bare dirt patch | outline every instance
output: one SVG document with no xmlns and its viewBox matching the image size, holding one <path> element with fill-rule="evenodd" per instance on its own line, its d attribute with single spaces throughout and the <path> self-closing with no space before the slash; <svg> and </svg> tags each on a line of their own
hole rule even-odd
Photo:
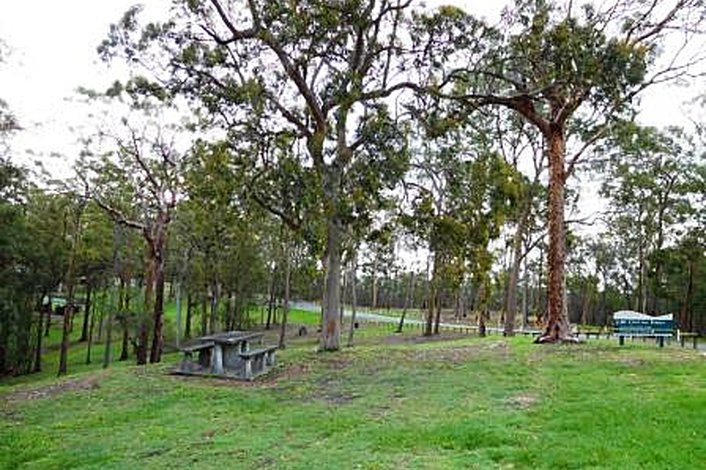
<svg viewBox="0 0 706 470">
<path fill-rule="evenodd" d="M 536 395 L 528 394 L 520 394 L 510 397 L 506 400 L 506 404 L 513 408 L 524 410 L 528 409 L 534 405 L 538 401 L 538 397 Z"/>
<path fill-rule="evenodd" d="M 403 335 L 397 334 L 384 337 L 383 342 L 385 344 L 420 344 L 437 342 L 442 341 L 450 341 L 454 340 L 467 339 L 470 335 L 448 332 L 443 332 L 439 334 L 429 337 L 430 336 L 414 335 Z"/>
<path fill-rule="evenodd" d="M 446 363 L 459 364 L 488 353 L 502 357 L 509 355 L 509 347 L 505 341 L 499 341 L 497 342 L 476 344 L 435 349 L 430 349 L 410 351 L 412 354 L 409 359 L 427 361 L 438 361 Z"/>
<path fill-rule="evenodd" d="M 52 398 L 64 393 L 76 391 L 98 389 L 103 378 L 103 374 L 93 374 L 83 377 L 63 380 L 57 383 L 41 387 L 14 391 L 2 396 L 2 399 L 8 403 L 15 403 L 30 400 Z"/>
<path fill-rule="evenodd" d="M 632 367 L 639 367 L 645 365 L 645 360 L 641 359 L 642 358 L 628 357 L 624 357 L 618 360 L 620 364 Z"/>
<path fill-rule="evenodd" d="M 234 379 L 229 377 L 211 376 L 181 375 L 172 375 L 172 380 L 184 381 L 212 386 L 239 388 L 275 388 L 282 382 L 289 382 L 298 378 L 309 374 L 311 370 L 311 364 L 305 363 L 303 364 L 289 364 L 285 366 L 281 364 L 277 366 L 264 375 L 258 377 L 253 380 L 248 380 Z"/>
</svg>

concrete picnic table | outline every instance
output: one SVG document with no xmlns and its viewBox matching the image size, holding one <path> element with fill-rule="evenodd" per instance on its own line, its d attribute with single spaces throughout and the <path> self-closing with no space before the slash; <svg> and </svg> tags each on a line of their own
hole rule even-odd
<svg viewBox="0 0 706 470">
<path fill-rule="evenodd" d="M 263 333 L 257 333 L 237 331 L 231 331 L 203 337 L 199 339 L 204 343 L 213 342 L 213 351 L 211 357 L 211 373 L 223 375 L 225 372 L 224 367 L 230 369 L 238 367 L 241 361 L 240 353 L 246 353 L 250 351 L 250 344 L 255 341 L 262 343 Z"/>
<path fill-rule="evenodd" d="M 184 355 L 182 362 L 174 372 L 187 375 L 212 375 L 230 378 L 252 379 L 258 375 L 264 374 L 275 362 L 275 356 L 276 346 L 260 347 L 256 349 L 250 349 L 253 343 L 261 345 L 264 334 L 255 332 L 233 331 L 228 331 L 198 338 L 197 343 L 181 348 Z M 198 361 L 193 361 L 193 352 L 198 352 Z"/>
</svg>

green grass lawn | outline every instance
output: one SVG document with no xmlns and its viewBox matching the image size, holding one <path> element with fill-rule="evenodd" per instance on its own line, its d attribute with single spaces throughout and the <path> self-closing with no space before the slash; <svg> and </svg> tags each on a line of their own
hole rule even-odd
<svg viewBox="0 0 706 470">
<path fill-rule="evenodd" d="M 357 332 L 358 346 L 336 353 L 316 354 L 316 334 L 292 340 L 288 348 L 278 353 L 278 364 L 272 374 L 252 383 L 172 376 L 166 372 L 179 358 L 174 354 L 166 355 L 163 364 L 138 367 L 126 362 L 105 368 L 75 365 L 70 376 L 58 380 L 48 373 L 0 382 L 0 468 L 233 468 L 370 469 L 429 468 L 674 468 L 685 469 L 706 468 L 706 358 L 694 351 L 630 344 L 622 348 L 603 340 L 575 346 L 535 346 L 526 338 L 470 338 L 424 342 L 413 332 L 393 336 L 387 327 L 365 327 Z M 312 321 L 310 312 L 293 313 L 292 317 Z M 94 359 L 100 363 L 100 345 Z M 80 360 L 81 346 L 74 352 Z"/>
</svg>

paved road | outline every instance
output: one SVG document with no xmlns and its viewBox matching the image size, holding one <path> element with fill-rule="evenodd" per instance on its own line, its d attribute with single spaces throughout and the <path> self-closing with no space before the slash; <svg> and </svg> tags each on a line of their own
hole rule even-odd
<svg viewBox="0 0 706 470">
<path fill-rule="evenodd" d="M 379 322 L 382 323 L 390 323 L 399 324 L 399 317 L 362 311 L 357 311 L 355 316 L 359 319 Z M 305 310 L 317 313 L 321 311 L 321 305 L 310 302 L 293 302 L 293 307 L 298 309 Z M 451 330 L 467 329 L 476 330 L 478 326 L 464 323 L 440 323 L 440 328 Z M 419 326 L 425 324 L 421 320 L 405 318 L 405 324 Z M 503 329 L 496 327 L 486 327 L 487 334 L 502 334 Z M 697 346 L 699 350 L 706 351 L 706 342 L 698 342 Z M 344 317 L 350 317 L 352 313 L 349 309 L 344 309 Z M 539 334 L 539 330 L 526 330 L 526 334 Z M 671 345 L 678 346 L 676 339 L 667 342 L 667 346 Z M 693 345 L 688 339 L 685 344 L 685 348 L 689 348 Z M 610 339 L 618 340 L 617 336 Z M 584 340 L 592 338 L 581 337 Z M 520 329 L 516 333 L 523 333 Z M 604 340 L 607 336 L 601 336 Z M 636 341 L 641 341 L 637 338 Z"/>
<path fill-rule="evenodd" d="M 399 324 L 400 317 L 362 311 L 356 311 L 356 318 L 364 320 L 368 320 L 383 323 L 390 323 Z M 310 302 L 293 302 L 293 307 L 298 309 L 305 310 L 317 313 L 321 311 L 321 305 Z M 466 323 L 440 323 L 440 328 L 451 329 L 469 329 L 473 330 L 477 329 L 477 325 L 473 325 Z M 422 325 L 426 322 L 415 319 L 405 318 L 405 325 Z M 486 332 L 490 334 L 502 334 L 503 329 L 496 327 L 486 327 Z M 344 317 L 350 317 L 353 313 L 348 309 L 344 308 Z M 539 331 L 533 330 L 528 330 L 528 333 L 533 333 Z"/>
</svg>

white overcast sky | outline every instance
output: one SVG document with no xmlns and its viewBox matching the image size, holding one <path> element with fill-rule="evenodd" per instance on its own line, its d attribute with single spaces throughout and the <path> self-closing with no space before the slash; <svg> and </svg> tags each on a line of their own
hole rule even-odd
<svg viewBox="0 0 706 470">
<path fill-rule="evenodd" d="M 66 164 L 47 161 L 49 168 L 58 173 L 67 172 L 77 151 L 76 136 L 70 129 L 86 125 L 86 107 L 69 100 L 76 98 L 75 89 L 79 86 L 101 89 L 118 77 L 118 71 L 109 69 L 97 58 L 96 47 L 106 35 L 110 23 L 115 22 L 128 7 L 137 2 L 133 0 L 0 0 L 0 36 L 10 48 L 11 53 L 5 64 L 0 64 L 0 97 L 6 100 L 26 130 L 14 139 L 15 159 L 26 162 L 38 157 L 29 157 L 26 152 L 30 150 L 46 159 L 48 154 L 56 152 L 66 155 Z M 696 93 L 684 88 L 662 87 L 653 89 L 643 97 L 643 123 L 660 126 L 684 123 L 683 102 Z M 426 5 L 453 3 L 463 7 L 468 11 L 493 20 L 505 2 L 491 0 L 461 0 L 455 1 L 427 0 Z M 144 2 L 152 11 L 166 8 L 167 0 L 148 0 Z"/>
</svg>

